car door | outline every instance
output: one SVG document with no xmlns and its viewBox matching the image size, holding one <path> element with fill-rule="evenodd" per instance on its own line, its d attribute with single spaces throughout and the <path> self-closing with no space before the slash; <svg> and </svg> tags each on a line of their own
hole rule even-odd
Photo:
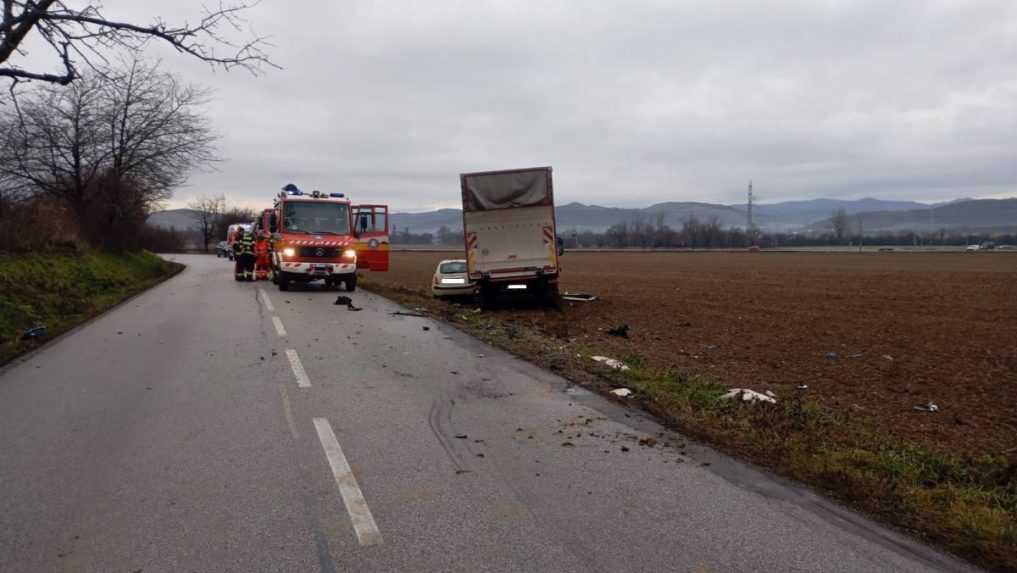
<svg viewBox="0 0 1017 573">
<path fill-rule="evenodd" d="M 374 271 L 387 271 L 389 267 L 390 248 L 388 207 L 384 205 L 352 205 L 354 232 L 356 238 L 357 264 L 358 268 Z"/>
</svg>

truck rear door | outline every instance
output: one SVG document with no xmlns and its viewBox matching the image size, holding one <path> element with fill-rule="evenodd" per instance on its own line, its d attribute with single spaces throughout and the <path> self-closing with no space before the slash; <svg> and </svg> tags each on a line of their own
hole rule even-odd
<svg viewBox="0 0 1017 573">
<path fill-rule="evenodd" d="M 541 276 L 556 280 L 558 272 L 558 265 L 551 167 L 534 168 L 461 174 L 461 183 L 463 198 L 464 228 L 468 268 L 471 278 L 478 280 L 484 277 L 493 281 L 526 279 Z"/>
<path fill-rule="evenodd" d="M 389 267 L 390 247 L 388 205 L 352 205 L 354 232 L 356 238 L 357 268 L 375 271 L 387 271 Z"/>
</svg>

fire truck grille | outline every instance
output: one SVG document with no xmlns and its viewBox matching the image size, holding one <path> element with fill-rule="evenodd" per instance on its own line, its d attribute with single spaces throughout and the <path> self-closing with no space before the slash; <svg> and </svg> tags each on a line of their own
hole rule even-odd
<svg viewBox="0 0 1017 573">
<path fill-rule="evenodd" d="M 335 258 L 339 257 L 340 249 L 335 247 L 316 247 L 312 246 L 310 247 L 301 247 L 298 253 L 300 257 L 309 258 L 319 258 L 323 259 L 330 258 Z"/>
</svg>

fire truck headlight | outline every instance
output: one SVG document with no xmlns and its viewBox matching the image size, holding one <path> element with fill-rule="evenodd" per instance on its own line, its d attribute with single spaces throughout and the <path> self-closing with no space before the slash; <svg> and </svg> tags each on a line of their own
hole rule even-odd
<svg viewBox="0 0 1017 573">
<path fill-rule="evenodd" d="M 283 256 L 288 257 L 293 257 L 295 254 L 295 249 L 291 248 L 292 247 L 287 247 L 282 250 L 282 252 Z"/>
<path fill-rule="evenodd" d="M 355 259 L 356 257 L 356 251 L 353 249 L 347 249 L 342 254 L 343 258 L 351 259 Z"/>
</svg>

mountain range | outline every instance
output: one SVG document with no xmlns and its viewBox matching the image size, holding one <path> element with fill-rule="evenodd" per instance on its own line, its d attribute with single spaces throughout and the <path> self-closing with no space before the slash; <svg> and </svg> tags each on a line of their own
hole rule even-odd
<svg viewBox="0 0 1017 573">
<path fill-rule="evenodd" d="M 801 232 L 830 230 L 833 211 L 843 208 L 850 217 L 861 216 L 865 232 L 898 231 L 913 229 L 927 230 L 931 211 L 935 229 L 997 230 L 1017 228 L 1017 219 L 1011 211 L 1017 207 L 1017 198 L 998 200 L 961 199 L 953 201 L 930 204 L 908 201 L 892 201 L 870 198 L 849 200 L 819 199 L 753 205 L 753 224 L 764 231 Z M 746 205 L 729 205 L 699 202 L 664 202 L 641 208 L 605 207 L 574 202 L 555 207 L 559 232 L 584 231 L 602 232 L 612 225 L 623 222 L 641 221 L 655 224 L 660 217 L 665 224 L 677 229 L 692 216 L 706 222 L 715 218 L 724 227 L 747 227 Z M 453 230 L 462 228 L 462 213 L 456 209 L 443 209 L 420 213 L 392 213 L 391 222 L 398 229 L 409 229 L 412 233 L 434 232 L 443 225 Z"/>
<path fill-rule="evenodd" d="M 1001 231 L 1014 232 L 1017 228 L 1017 198 L 1003 199 L 965 199 L 929 204 L 910 201 L 893 201 L 870 198 L 852 200 L 818 199 L 754 205 L 753 223 L 763 231 L 802 232 L 826 232 L 832 228 L 831 218 L 835 209 L 844 209 L 849 216 L 850 229 L 858 229 L 859 219 L 866 234 L 912 230 Z M 555 207 L 559 232 L 586 231 L 600 232 L 617 223 L 639 221 L 656 224 L 659 218 L 667 225 L 677 229 L 692 216 L 704 221 L 716 219 L 721 226 L 744 228 L 747 224 L 746 206 L 695 202 L 664 202 L 641 208 L 605 207 L 574 202 Z M 419 213 L 391 213 L 391 227 L 396 231 L 407 229 L 413 233 L 434 233 L 443 226 L 453 229 L 462 229 L 462 212 L 457 209 L 441 209 Z M 197 229 L 194 210 L 175 209 L 153 213 L 147 221 L 150 225 L 181 230 Z"/>
</svg>

